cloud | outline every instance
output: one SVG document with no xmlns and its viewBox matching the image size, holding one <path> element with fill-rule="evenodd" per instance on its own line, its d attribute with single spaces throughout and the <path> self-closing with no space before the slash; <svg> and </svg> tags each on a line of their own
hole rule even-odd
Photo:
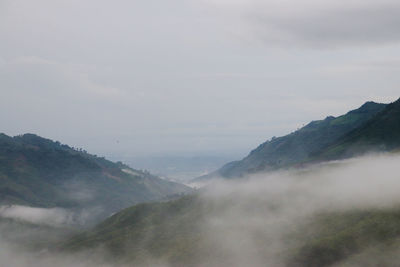
<svg viewBox="0 0 400 267">
<path fill-rule="evenodd" d="M 371 155 L 365 157 L 342 161 L 331 162 L 318 165 L 306 169 L 283 171 L 253 175 L 239 180 L 230 180 L 220 181 L 199 192 L 199 214 L 195 218 L 197 223 L 191 224 L 189 228 L 201 236 L 201 246 L 194 245 L 182 251 L 189 253 L 191 248 L 196 248 L 194 255 L 199 256 L 191 266 L 287 266 L 288 252 L 293 252 L 301 238 L 309 239 L 308 233 L 312 232 L 309 223 L 313 221 L 315 215 L 332 214 L 356 214 L 360 211 L 391 211 L 400 204 L 399 190 L 400 186 L 398 175 L 400 168 L 398 163 L 400 159 L 400 155 Z M 10 249 L 14 244 L 0 239 L 0 266 L 32 266 L 122 266 L 118 263 L 124 262 L 123 254 L 116 260 L 100 248 L 96 250 L 82 251 L 76 254 L 49 252 L 29 252 L 20 247 L 16 249 Z M 26 218 L 37 221 L 46 219 L 54 215 L 55 211 L 22 207 L 14 207 L 7 213 L 14 218 Z M 150 237 L 155 234 L 151 230 L 148 237 L 144 234 L 143 239 L 134 240 L 146 244 L 151 240 L 157 243 L 157 238 Z M 151 256 L 150 262 L 157 262 L 161 260 L 154 254 L 146 253 L 146 247 L 153 247 L 145 244 L 143 257 Z M 361 260 L 368 259 L 368 249 L 360 252 Z M 292 235 L 300 229 L 307 229 L 303 235 Z M 132 260 L 135 256 L 142 257 L 133 252 L 127 256 Z M 188 214 L 174 214 L 180 218 L 192 215 Z M 30 244 L 30 235 L 26 235 L 26 243 Z M 164 226 L 163 231 L 170 229 L 167 222 Z M 152 220 L 147 220 L 148 227 L 151 228 Z M 176 264 L 160 266 L 175 266 Z M 391 259 L 385 259 L 390 263 Z"/>
<path fill-rule="evenodd" d="M 103 211 L 102 207 L 98 206 L 93 206 L 93 207 L 80 210 L 70 210 L 56 207 L 54 208 L 44 208 L 15 205 L 4 205 L 0 207 L 0 218 L 7 218 L 38 225 L 42 225 L 54 227 L 67 227 L 74 226 L 78 227 L 87 225 L 94 222 Z M 82 202 L 87 199 L 82 199 L 83 196 L 74 195 L 73 197 L 77 198 L 80 197 Z"/>
<path fill-rule="evenodd" d="M 212 0 L 207 2 L 233 14 L 235 19 L 241 19 L 248 25 L 244 30 L 250 31 L 252 36 L 269 44 L 282 45 L 291 47 L 338 48 L 360 46 L 372 46 L 399 43 L 400 39 L 400 30 L 398 26 L 400 22 L 400 2 L 391 0 L 377 1 L 370 0 L 366 1 L 336 1 L 332 0 L 324 1 L 307 0 L 295 1 L 278 1 L 274 0 L 262 1 L 257 0 L 243 1 L 238 0 L 231 3 L 227 1 Z"/>
<path fill-rule="evenodd" d="M 74 214 L 64 209 L 58 208 L 48 208 L 50 209 L 33 207 L 14 205 L 10 206 L 0 206 L 0 217 L 14 219 L 36 224 L 52 226 L 60 226 L 69 225 L 74 223 Z"/>
<path fill-rule="evenodd" d="M 202 195 L 203 204 L 213 212 L 207 212 L 200 232 L 216 255 L 224 255 L 224 257 L 211 258 L 211 266 L 285 266 L 285 252 L 295 250 L 297 240 L 293 240 L 292 230 L 301 228 L 308 229 L 308 223 L 313 220 L 315 215 L 363 211 L 390 210 L 399 206 L 400 200 L 398 192 L 400 185 L 397 173 L 399 172 L 399 156 L 370 155 L 370 156 L 343 161 L 331 162 L 304 169 L 253 175 L 237 180 L 219 181 L 205 188 Z"/>
</svg>

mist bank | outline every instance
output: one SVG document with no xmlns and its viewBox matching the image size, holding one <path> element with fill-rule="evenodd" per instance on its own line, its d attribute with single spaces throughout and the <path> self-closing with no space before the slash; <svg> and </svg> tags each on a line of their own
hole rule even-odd
<svg viewBox="0 0 400 267">
<path fill-rule="evenodd" d="M 108 252 L 114 262 L 147 266 L 157 264 L 169 266 L 326 266 L 345 263 L 351 266 L 362 266 L 353 262 L 366 262 L 367 250 L 383 250 L 392 253 L 398 249 L 396 241 L 400 236 L 400 179 L 398 175 L 400 168 L 400 156 L 395 154 L 376 154 L 359 158 L 318 164 L 305 169 L 284 171 L 249 176 L 240 180 L 218 181 L 204 188 L 195 195 L 164 203 L 142 204 L 127 209 L 114 215 L 93 229 L 71 239 L 61 246 L 61 251 L 71 253 L 93 252 L 100 247 Z M 391 257 L 386 257 L 384 261 L 395 264 Z M 351 258 L 363 253 L 364 257 L 356 260 Z M 377 265 L 380 258 L 374 258 Z"/>
<path fill-rule="evenodd" d="M 381 264 L 388 266 L 397 266 L 397 253 L 400 249 L 400 187 L 400 154 L 374 154 L 365 157 L 324 163 L 297 170 L 288 170 L 248 176 L 240 180 L 224 180 L 213 183 L 194 194 L 166 202 L 138 204 L 115 214 L 93 228 L 79 233 L 69 231 L 67 226 L 74 222 L 68 209 L 47 209 L 17 206 L 4 206 L 0 208 L 0 266 L 24 267 L 29 266 L 72 266 L 87 267 L 158 266 L 162 267 L 183 266 L 345 266 L 374 266 Z"/>
</svg>

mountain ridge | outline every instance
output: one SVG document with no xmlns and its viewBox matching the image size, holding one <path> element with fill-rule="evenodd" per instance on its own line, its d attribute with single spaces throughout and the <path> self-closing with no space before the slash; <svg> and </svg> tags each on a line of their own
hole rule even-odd
<svg viewBox="0 0 400 267">
<path fill-rule="evenodd" d="M 218 170 L 210 174 L 196 178 L 192 182 L 200 182 L 219 177 L 226 178 L 231 178 L 240 177 L 247 174 L 262 171 L 269 171 L 288 167 L 308 161 L 311 156 L 315 156 L 315 151 L 320 151 L 331 144 L 340 137 L 360 126 L 385 108 L 388 104 L 377 103 L 369 101 L 358 108 L 350 111 L 343 115 L 337 117 L 329 116 L 322 120 L 312 121 L 303 127 L 287 135 L 279 137 L 274 137 L 263 143 L 253 150 L 244 159 L 227 163 Z"/>
<path fill-rule="evenodd" d="M 27 134 L 11 137 L 0 133 L 0 204 L 7 205 L 15 204 L 39 207 L 59 207 L 71 209 L 99 209 L 100 217 L 105 217 L 112 213 L 137 203 L 158 200 L 174 194 L 187 193 L 192 190 L 183 185 L 161 179 L 145 171 L 135 170 L 120 162 L 114 163 L 102 157 L 98 157 L 80 149 L 75 149 L 63 144 L 32 134 Z"/>
<path fill-rule="evenodd" d="M 364 124 L 360 127 L 356 128 L 340 138 L 334 143 L 320 151 L 316 152 L 313 156 L 319 160 L 326 160 L 347 158 L 366 153 L 370 151 L 390 151 L 400 147 L 400 97 L 399 99 L 387 105 L 385 109 L 378 113 Z"/>
</svg>

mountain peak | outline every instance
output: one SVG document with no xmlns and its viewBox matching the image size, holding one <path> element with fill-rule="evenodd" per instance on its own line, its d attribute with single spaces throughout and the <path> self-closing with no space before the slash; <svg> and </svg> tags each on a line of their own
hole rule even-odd
<svg viewBox="0 0 400 267">
<path fill-rule="evenodd" d="M 248 156 L 241 160 L 227 164 L 213 174 L 214 175 L 227 178 L 239 177 L 247 173 L 269 170 L 273 170 L 297 165 L 309 161 L 314 154 L 333 144 L 336 140 L 360 127 L 380 113 L 388 109 L 390 105 L 368 101 L 358 108 L 350 111 L 343 115 L 337 117 L 329 116 L 322 120 L 313 121 L 295 132 L 291 134 L 273 139 L 273 141 L 268 141 L 260 145 L 249 154 Z M 207 176 L 212 178 L 212 175 Z"/>
<path fill-rule="evenodd" d="M 346 114 L 362 113 L 366 113 L 375 112 L 380 110 L 387 105 L 387 104 L 372 102 L 374 101 L 368 101 L 363 104 L 363 105 L 356 109 L 350 111 Z"/>
</svg>

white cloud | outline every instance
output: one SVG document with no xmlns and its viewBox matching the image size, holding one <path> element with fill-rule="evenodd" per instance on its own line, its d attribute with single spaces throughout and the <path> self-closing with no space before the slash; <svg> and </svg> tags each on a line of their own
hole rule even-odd
<svg viewBox="0 0 400 267">
<path fill-rule="evenodd" d="M 74 217 L 73 213 L 63 209 L 59 208 L 49 208 L 51 209 L 32 207 L 16 205 L 12 205 L 10 206 L 0 206 L 0 217 L 14 219 L 36 224 L 40 224 L 52 226 L 62 226 L 69 225 L 74 223 Z"/>
</svg>

